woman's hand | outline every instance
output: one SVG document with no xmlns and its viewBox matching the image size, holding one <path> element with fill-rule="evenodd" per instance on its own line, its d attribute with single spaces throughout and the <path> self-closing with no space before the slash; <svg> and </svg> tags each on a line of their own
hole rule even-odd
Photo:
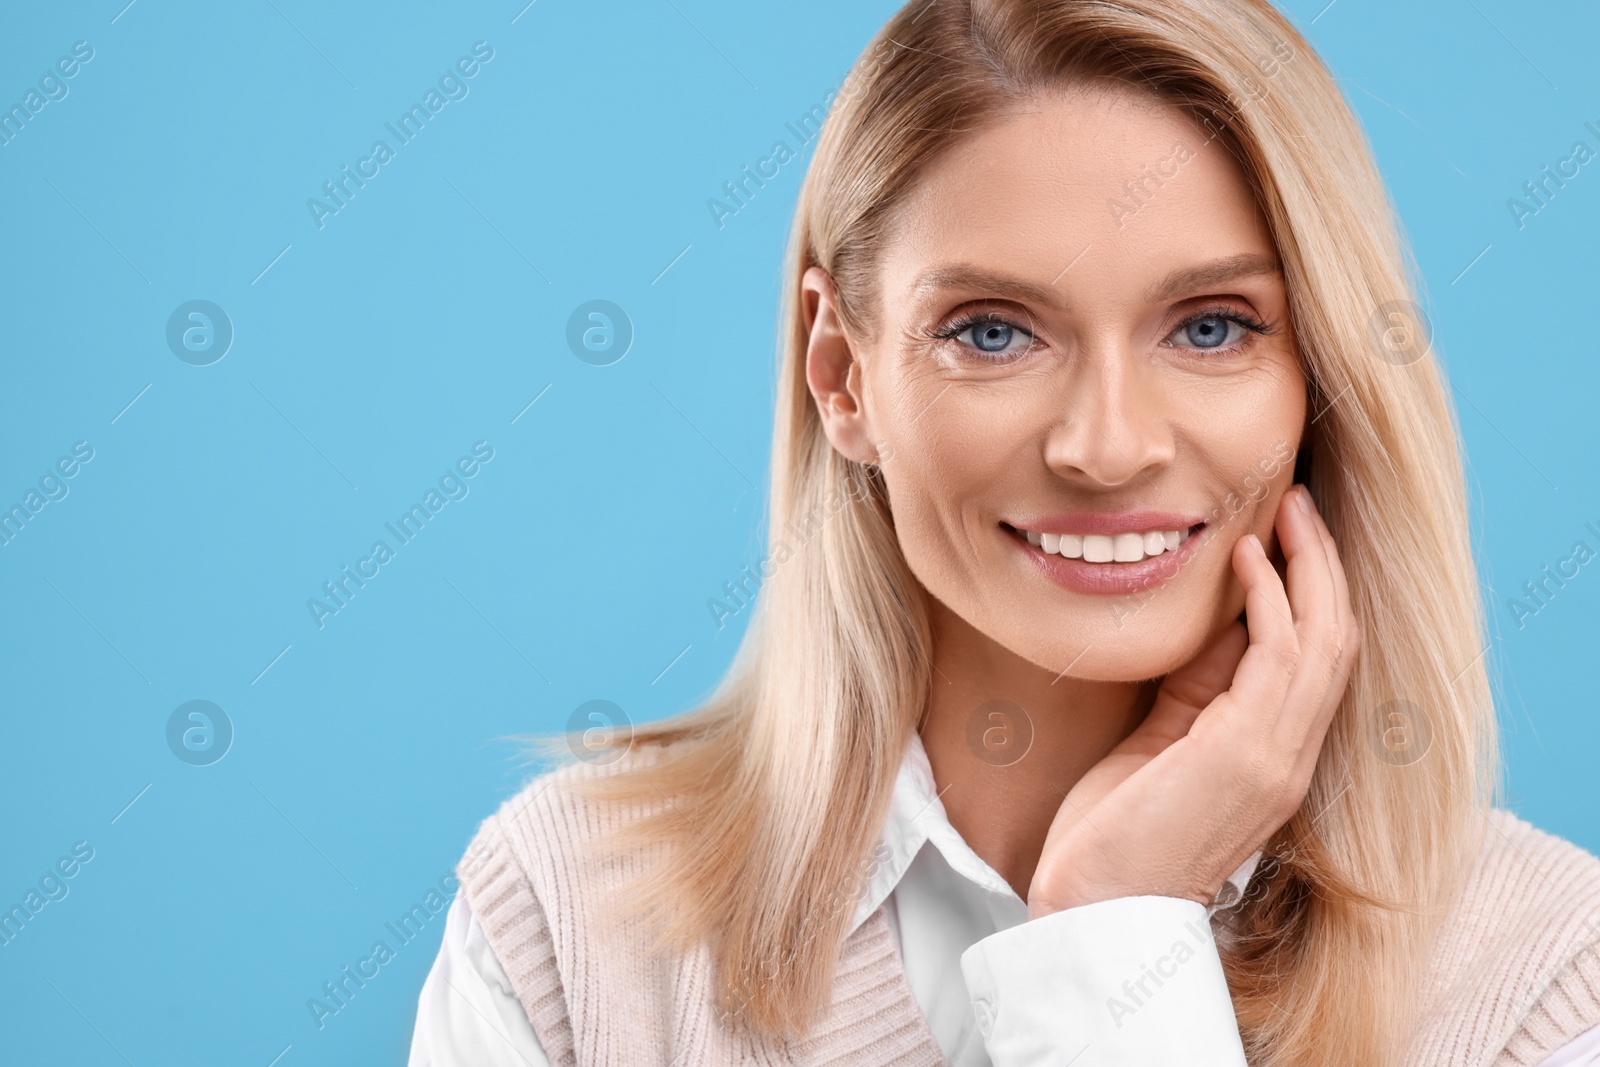
<svg viewBox="0 0 1600 1067">
<path fill-rule="evenodd" d="M 1282 498 L 1274 521 L 1287 563 L 1287 589 L 1253 534 L 1233 544 L 1232 565 L 1246 590 L 1247 628 L 1235 620 L 1196 658 L 1166 677 L 1144 722 L 1071 788 L 1053 821 L 1028 893 L 1029 919 L 1075 906 L 1131 895 L 1171 895 L 1209 905 L 1229 875 L 1291 817 L 1304 799 L 1331 719 L 1343 693 L 1361 641 L 1336 547 L 1304 486 L 1295 485 Z"/>
</svg>

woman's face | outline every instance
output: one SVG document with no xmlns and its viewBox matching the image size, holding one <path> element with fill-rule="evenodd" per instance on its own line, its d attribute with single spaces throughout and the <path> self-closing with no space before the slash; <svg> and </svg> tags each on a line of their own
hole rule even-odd
<svg viewBox="0 0 1600 1067">
<path fill-rule="evenodd" d="M 828 400 L 830 335 L 844 344 L 826 275 L 813 268 L 805 283 L 820 301 L 807 371 L 832 442 L 853 459 L 881 461 L 899 541 L 910 568 L 932 596 L 979 634 L 1052 671 L 1107 682 L 1154 678 L 1189 660 L 1243 608 L 1244 594 L 1229 563 L 1233 543 L 1251 531 L 1275 554 L 1272 523 L 1306 425 L 1306 394 L 1273 242 L 1241 172 L 1222 145 L 1177 110 L 1125 92 L 1084 89 L 1039 97 L 1008 120 L 973 131 L 926 174 L 900 212 L 880 268 L 875 337 L 847 339 L 856 363 L 842 392 Z"/>
</svg>

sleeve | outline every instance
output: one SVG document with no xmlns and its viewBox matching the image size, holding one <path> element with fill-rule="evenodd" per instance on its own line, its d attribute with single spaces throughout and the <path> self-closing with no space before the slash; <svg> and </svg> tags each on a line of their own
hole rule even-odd
<svg viewBox="0 0 1600 1067">
<path fill-rule="evenodd" d="M 1071 908 L 1013 926 L 977 941 L 962 954 L 960 964 L 992 1067 L 1031 1067 L 1072 1062 L 1084 1067 L 1132 1067 L 1154 1063 L 1182 1063 L 1196 1067 L 1246 1067 L 1244 1050 L 1209 919 L 1212 909 L 1191 900 L 1162 896 L 1130 896 Z"/>
<path fill-rule="evenodd" d="M 523 1010 L 519 1000 L 463 893 L 457 895 L 448 910 L 443 943 L 422 987 L 407 1067 L 550 1067 L 549 1060 Z"/>
</svg>

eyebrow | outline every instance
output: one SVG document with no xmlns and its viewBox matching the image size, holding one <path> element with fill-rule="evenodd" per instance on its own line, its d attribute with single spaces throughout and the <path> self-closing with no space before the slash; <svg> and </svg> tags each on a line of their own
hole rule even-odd
<svg viewBox="0 0 1600 1067">
<path fill-rule="evenodd" d="M 1175 271 L 1147 292 L 1146 300 L 1154 304 L 1188 292 L 1214 287 L 1245 277 L 1281 274 L 1281 268 L 1274 257 L 1257 253 L 1242 253 L 1194 267 Z"/>
<path fill-rule="evenodd" d="M 947 288 L 975 289 L 1057 310 L 1064 309 L 1065 303 L 1059 290 L 967 264 L 955 264 L 931 269 L 913 283 L 910 291 L 913 296 Z M 1258 253 L 1243 253 L 1175 271 L 1146 291 L 1146 301 L 1156 303 L 1192 291 L 1213 287 L 1244 277 L 1281 274 L 1281 269 L 1275 257 Z"/>
<path fill-rule="evenodd" d="M 1060 310 L 1064 305 L 1059 292 L 1050 286 L 1043 286 L 967 264 L 955 264 L 931 269 L 912 284 L 910 294 L 915 296 L 943 289 L 966 289 L 979 290 Z"/>
</svg>

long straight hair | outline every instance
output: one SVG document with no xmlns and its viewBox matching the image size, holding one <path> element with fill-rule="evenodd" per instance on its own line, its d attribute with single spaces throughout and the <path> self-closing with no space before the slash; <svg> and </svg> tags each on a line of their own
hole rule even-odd
<svg viewBox="0 0 1600 1067">
<path fill-rule="evenodd" d="M 923 593 L 899 551 L 880 470 L 842 458 L 827 441 L 804 378 L 808 331 L 800 302 L 803 271 L 817 264 L 834 278 L 846 327 L 871 337 L 877 269 L 896 211 L 922 172 L 963 137 L 1040 93 L 1087 82 L 1114 82 L 1182 110 L 1238 162 L 1268 223 L 1285 272 L 1291 317 L 1317 416 L 1308 429 L 1309 487 L 1340 549 L 1364 643 L 1302 807 L 1267 845 L 1267 856 L 1217 944 L 1250 1063 L 1310 1067 L 1336 1059 L 1381 1067 L 1400 1063 L 1415 1027 L 1415 1001 L 1435 929 L 1462 885 L 1495 795 L 1498 755 L 1456 420 L 1410 279 L 1416 273 L 1362 130 L 1329 73 L 1302 37 L 1266 0 L 913 0 L 879 31 L 834 97 L 802 188 L 786 255 L 764 585 L 730 672 L 701 707 L 614 739 L 651 754 L 574 783 L 585 795 L 649 808 L 605 843 L 610 849 L 669 844 L 621 903 L 655 917 L 656 947 L 708 946 L 723 1006 L 760 1034 L 801 1034 L 828 1004 L 839 951 L 853 914 L 861 862 L 877 843 L 905 746 L 927 709 L 933 649 Z"/>
</svg>

